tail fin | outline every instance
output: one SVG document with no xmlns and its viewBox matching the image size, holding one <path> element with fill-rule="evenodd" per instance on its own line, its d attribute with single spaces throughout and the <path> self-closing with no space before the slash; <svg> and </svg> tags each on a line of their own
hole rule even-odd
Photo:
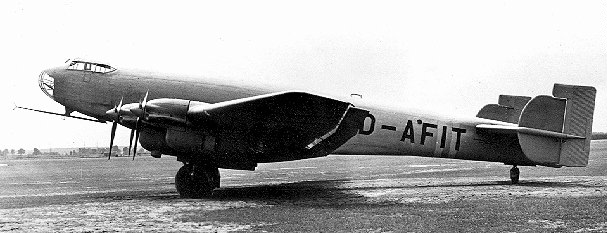
<svg viewBox="0 0 607 233">
<path fill-rule="evenodd" d="M 489 104 L 484 106 L 478 113 L 476 117 L 487 119 L 495 120 L 509 123 L 518 124 L 519 120 L 522 110 L 532 97 L 523 96 L 503 95 L 499 96 L 498 104 Z"/>
<path fill-rule="evenodd" d="M 585 139 L 569 140 L 564 142 L 562 146 L 562 153 L 568 156 L 561 157 L 560 163 L 566 166 L 586 166 L 588 162 L 588 157 L 590 149 L 590 143 L 592 136 L 592 132 L 593 116 L 595 104 L 596 90 L 594 87 L 584 86 L 573 86 L 569 85 L 555 84 L 553 91 L 553 96 L 564 98 L 568 98 L 565 118 L 565 122 L 563 128 L 563 133 L 573 135 L 585 137 Z"/>
<path fill-rule="evenodd" d="M 595 87 L 555 84 L 553 90 L 553 96 L 538 96 L 529 101 L 523 110 L 519 120 L 519 126 L 534 129 L 559 133 L 564 136 L 555 137 L 548 134 L 542 135 L 519 132 L 518 135 L 521 147 L 526 156 L 531 160 L 543 165 L 560 167 L 561 166 L 567 166 L 578 167 L 587 165 L 590 148 L 590 142 L 592 135 L 592 124 L 596 91 Z"/>
</svg>

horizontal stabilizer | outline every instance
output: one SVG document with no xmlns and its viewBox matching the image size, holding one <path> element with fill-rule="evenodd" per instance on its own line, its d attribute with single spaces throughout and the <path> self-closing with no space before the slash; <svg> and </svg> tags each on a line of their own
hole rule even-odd
<svg viewBox="0 0 607 233">
<path fill-rule="evenodd" d="M 525 127 L 506 125 L 499 125 L 481 124 L 476 126 L 477 131 L 484 132 L 492 134 L 507 134 L 514 135 L 520 133 L 531 135 L 561 139 L 586 139 L 583 137 L 545 130 Z"/>
</svg>

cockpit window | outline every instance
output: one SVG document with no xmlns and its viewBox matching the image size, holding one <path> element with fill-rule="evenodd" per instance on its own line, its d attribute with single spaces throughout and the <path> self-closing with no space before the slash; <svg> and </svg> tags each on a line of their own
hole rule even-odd
<svg viewBox="0 0 607 233">
<path fill-rule="evenodd" d="M 84 63 L 78 62 L 72 62 L 68 68 L 68 69 L 75 70 L 84 70 Z"/>
<path fill-rule="evenodd" d="M 107 73 L 111 72 L 115 70 L 116 69 L 108 65 L 85 62 L 77 61 L 72 61 L 69 66 L 68 69 L 73 70 L 77 70 L 90 71 L 98 73 Z"/>
</svg>

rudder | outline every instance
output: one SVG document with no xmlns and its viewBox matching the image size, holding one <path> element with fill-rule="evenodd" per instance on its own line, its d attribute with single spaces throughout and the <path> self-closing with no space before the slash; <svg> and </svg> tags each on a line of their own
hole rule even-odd
<svg viewBox="0 0 607 233">
<path fill-rule="evenodd" d="M 561 155 L 559 163 L 564 166 L 587 166 L 590 149 L 590 143 L 592 136 L 592 128 L 594 108 L 595 106 L 596 88 L 588 86 L 578 86 L 559 84 L 555 84 L 553 90 L 553 96 L 563 98 L 567 98 L 567 103 L 563 129 L 563 133 L 583 137 L 586 139 L 579 139 L 565 140 L 561 146 Z"/>
</svg>

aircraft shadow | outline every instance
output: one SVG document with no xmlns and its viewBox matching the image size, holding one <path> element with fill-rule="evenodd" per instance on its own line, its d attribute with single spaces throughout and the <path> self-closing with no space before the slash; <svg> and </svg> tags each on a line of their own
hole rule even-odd
<svg viewBox="0 0 607 233">
<path fill-rule="evenodd" d="M 365 197 L 348 191 L 340 186 L 345 180 L 325 180 L 321 181 L 305 181 L 289 183 L 266 185 L 238 187 L 233 187 L 221 188 L 214 191 L 213 196 L 209 199 L 214 200 L 248 200 L 268 202 L 270 203 L 274 202 L 278 203 L 282 202 L 286 202 L 295 204 L 299 203 L 312 204 L 316 203 L 324 205 L 340 205 L 358 199 L 365 199 Z"/>
<path fill-rule="evenodd" d="M 431 185 L 433 184 L 423 185 L 407 186 L 395 187 L 398 188 L 422 188 L 426 187 L 429 188 L 452 187 L 475 187 L 498 186 L 510 186 L 517 187 L 515 186 L 538 187 L 568 188 L 573 187 L 597 187 L 597 185 L 588 184 L 584 181 L 545 181 L 527 180 L 523 180 L 516 184 L 512 185 L 510 181 L 489 181 L 474 183 L 461 183 L 443 184 Z"/>
<path fill-rule="evenodd" d="M 539 187 L 560 187 L 564 188 L 573 187 L 599 187 L 596 185 L 590 184 L 586 181 L 535 181 L 531 180 L 529 181 L 521 181 L 520 184 L 516 184 L 522 186 Z"/>
<path fill-rule="evenodd" d="M 225 187 L 215 190 L 212 196 L 199 200 L 222 201 L 258 201 L 270 204 L 285 204 L 323 206 L 337 206 L 367 203 L 368 198 L 353 191 L 360 190 L 403 189 L 446 188 L 460 187 L 464 188 L 469 187 L 480 187 L 501 186 L 514 188 L 518 187 L 559 188 L 570 188 L 599 187 L 596 185 L 589 184 L 584 181 L 549 181 L 523 180 L 518 184 L 513 185 L 508 181 L 494 181 L 462 182 L 446 184 L 402 184 L 396 185 L 392 184 L 361 187 L 351 187 L 345 188 L 341 185 L 345 182 L 352 182 L 352 180 L 323 180 L 319 181 L 306 181 L 287 183 Z M 188 200 L 192 201 L 197 199 L 182 199 L 175 190 L 162 190 L 158 191 L 127 191 L 116 193 L 101 195 L 92 198 L 96 199 L 125 200 L 144 200 L 157 201 Z"/>
<path fill-rule="evenodd" d="M 224 201 L 259 201 L 271 204 L 286 203 L 294 204 L 319 205 L 340 205 L 352 202 L 354 203 L 364 201 L 365 197 L 348 191 L 349 189 L 340 188 L 340 185 L 347 180 L 324 180 L 322 181 L 306 181 L 276 184 L 239 186 L 235 187 L 226 187 L 220 188 L 214 191 L 212 196 L 199 200 Z M 175 190 L 165 191 L 123 191 L 115 193 L 100 195 L 90 196 L 88 197 L 94 199 L 117 200 L 141 200 L 160 201 L 183 200 L 197 200 L 195 199 L 182 199 Z"/>
</svg>

